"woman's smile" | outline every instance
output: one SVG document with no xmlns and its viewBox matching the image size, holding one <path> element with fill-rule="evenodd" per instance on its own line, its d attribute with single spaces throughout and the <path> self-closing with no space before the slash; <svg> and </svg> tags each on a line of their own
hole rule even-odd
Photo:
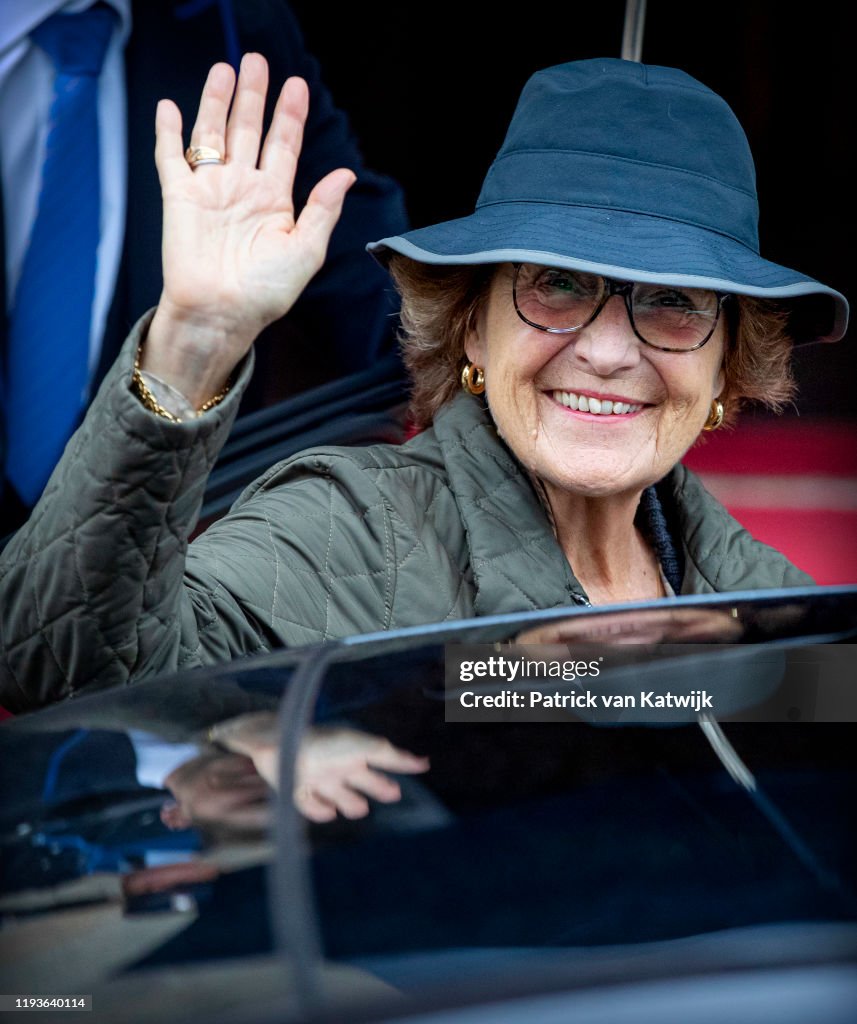
<svg viewBox="0 0 857 1024">
<path fill-rule="evenodd" d="M 611 423 L 630 417 L 642 411 L 650 403 L 640 402 L 626 396 L 619 396 L 614 393 L 595 392 L 588 390 L 565 390 L 553 389 L 545 393 L 556 403 L 562 406 L 570 412 L 576 413 L 578 417 L 602 419 Z"/>
<path fill-rule="evenodd" d="M 549 487 L 557 487 L 571 495 L 607 497 L 638 492 L 665 476 L 699 436 L 712 402 L 722 388 L 725 333 L 722 322 L 706 345 L 695 352 L 661 352 L 641 343 L 632 329 L 624 303 L 618 296 L 609 300 L 596 320 L 574 334 L 547 334 L 522 321 L 514 309 L 511 292 L 512 268 L 504 265 L 496 273 L 485 305 L 467 343 L 468 358 L 484 369 L 488 405 L 500 435 L 524 465 Z"/>
</svg>

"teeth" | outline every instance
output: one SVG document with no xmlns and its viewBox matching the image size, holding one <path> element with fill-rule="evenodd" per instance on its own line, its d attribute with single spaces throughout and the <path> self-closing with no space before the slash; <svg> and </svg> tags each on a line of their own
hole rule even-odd
<svg viewBox="0 0 857 1024">
<path fill-rule="evenodd" d="M 598 415 L 621 415 L 639 411 L 643 405 L 607 400 L 602 400 L 565 391 L 554 391 L 553 396 L 556 401 L 571 409 Z"/>
</svg>

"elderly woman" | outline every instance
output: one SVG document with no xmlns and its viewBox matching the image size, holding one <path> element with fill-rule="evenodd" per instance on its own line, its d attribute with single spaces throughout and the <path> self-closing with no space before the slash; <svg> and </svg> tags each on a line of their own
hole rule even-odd
<svg viewBox="0 0 857 1024">
<path fill-rule="evenodd" d="M 254 336 L 289 308 L 319 265 L 352 175 L 341 169 L 322 180 L 295 221 L 290 194 L 308 97 L 299 79 L 284 84 L 267 138 L 260 139 L 267 66 L 252 54 L 243 61 L 236 89 L 231 69 L 218 64 L 208 78 L 188 153 L 182 151 L 180 114 L 169 101 L 158 106 L 156 157 L 164 194 L 164 290 L 158 309 L 139 323 L 27 526 L 3 555 L 3 703 L 13 709 L 160 671 L 352 634 L 498 612 L 808 583 L 809 579 L 778 553 L 752 539 L 679 463 L 701 432 L 732 418 L 745 398 L 779 406 L 790 396 L 789 355 L 792 342 L 837 339 L 843 334 L 848 307 L 839 293 L 758 256 L 753 166 L 744 134 L 723 100 L 680 71 L 608 59 L 567 64 L 538 73 L 528 83 L 473 215 L 370 246 L 389 266 L 403 297 L 403 344 L 414 382 L 413 417 L 422 431 L 404 446 L 314 450 L 276 465 L 247 491 L 229 514 L 188 547 L 207 475 L 229 428 L 251 368 Z"/>
</svg>

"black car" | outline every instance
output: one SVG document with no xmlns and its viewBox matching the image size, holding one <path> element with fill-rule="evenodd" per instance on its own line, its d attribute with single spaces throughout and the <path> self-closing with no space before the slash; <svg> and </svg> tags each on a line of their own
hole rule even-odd
<svg viewBox="0 0 857 1024">
<path fill-rule="evenodd" d="M 77 698 L 0 726 L 2 769 L 2 991 L 37 1000 L 89 998 L 95 1013 L 110 1021 L 643 1021 L 852 1021 L 857 1007 L 857 858 L 854 639 L 857 634 L 857 587 L 840 587 L 696 597 L 610 609 L 562 609 L 416 628 L 279 653 Z"/>
</svg>

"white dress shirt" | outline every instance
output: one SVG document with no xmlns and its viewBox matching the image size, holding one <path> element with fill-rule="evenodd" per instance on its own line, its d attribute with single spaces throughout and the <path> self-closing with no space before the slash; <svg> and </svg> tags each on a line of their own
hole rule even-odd
<svg viewBox="0 0 857 1024">
<path fill-rule="evenodd" d="M 2 0 L 0 19 L 0 159 L 4 205 L 7 312 L 11 309 L 37 210 L 55 72 L 49 57 L 28 38 L 32 29 L 58 11 L 77 12 L 90 8 L 95 0 Z M 99 122 L 101 197 L 101 235 L 99 243 L 89 349 L 90 375 L 98 364 L 107 315 L 113 298 L 124 238 L 127 191 L 127 119 L 124 65 L 124 48 L 131 30 L 131 0 L 104 0 L 118 12 L 117 24 L 109 45 L 99 82 Z"/>
<path fill-rule="evenodd" d="M 190 743 L 175 743 L 167 741 L 156 735 L 140 729 L 130 729 L 127 734 L 136 754 L 136 772 L 138 782 L 143 786 L 159 789 L 165 788 L 165 779 L 179 766 L 196 757 L 201 753 L 203 748 L 199 745 Z"/>
</svg>

